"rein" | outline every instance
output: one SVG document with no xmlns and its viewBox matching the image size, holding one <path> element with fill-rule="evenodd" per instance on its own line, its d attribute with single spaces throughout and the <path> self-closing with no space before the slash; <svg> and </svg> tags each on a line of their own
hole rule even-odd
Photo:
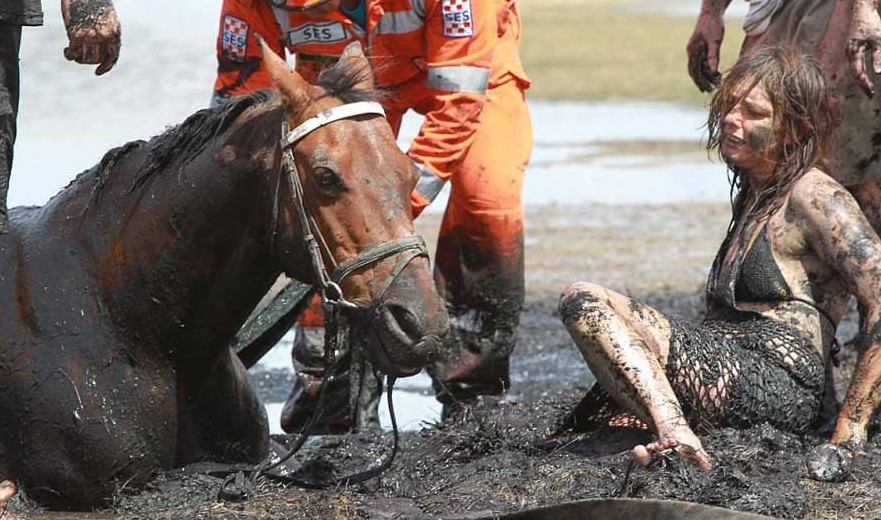
<svg viewBox="0 0 881 520">
<path fill-rule="evenodd" d="M 335 107 L 315 115 L 289 132 L 287 118 L 282 121 L 282 170 L 278 178 L 286 177 L 290 186 L 305 245 L 308 252 L 316 285 L 321 294 L 325 313 L 325 358 L 328 370 L 321 384 L 315 412 L 304 427 L 297 442 L 277 461 L 264 463 L 246 470 L 251 473 L 250 480 L 263 475 L 282 482 L 312 489 L 318 489 L 361 482 L 377 476 L 390 467 L 397 452 L 399 437 L 392 399 L 394 376 L 387 376 L 387 397 L 395 441 L 390 455 L 377 466 L 353 475 L 319 481 L 305 480 L 271 471 L 292 457 L 305 443 L 323 410 L 327 384 L 337 371 L 339 347 L 350 338 L 353 311 L 370 311 L 370 324 L 376 315 L 379 305 L 389 287 L 412 260 L 420 256 L 428 256 L 426 245 L 420 236 L 412 235 L 373 245 L 338 265 L 320 229 L 308 211 L 302 183 L 295 163 L 293 149 L 299 141 L 318 128 L 339 120 L 367 114 L 386 116 L 381 105 L 375 102 L 356 102 Z M 345 298 L 340 284 L 344 278 L 357 270 L 401 253 L 401 257 L 373 296 L 373 304 L 369 307 L 363 307 Z M 242 473 L 228 475 L 221 488 L 221 496 L 235 498 L 247 492 L 241 489 L 244 485 Z M 277 232 L 278 194 L 273 211 L 274 222 L 272 239 L 273 249 Z M 328 258 L 333 265 L 332 271 L 328 269 L 323 258 Z"/>
</svg>

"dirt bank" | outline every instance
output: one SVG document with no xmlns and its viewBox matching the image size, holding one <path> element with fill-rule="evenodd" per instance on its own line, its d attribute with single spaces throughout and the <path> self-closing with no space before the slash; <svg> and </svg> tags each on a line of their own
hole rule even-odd
<svg viewBox="0 0 881 520">
<path fill-rule="evenodd" d="M 406 519 L 472 518 L 586 498 L 631 497 L 686 500 L 785 518 L 881 518 L 881 477 L 875 469 L 881 465 L 881 446 L 874 438 L 866 455 L 857 459 L 851 479 L 841 484 L 821 484 L 806 478 L 804 453 L 822 440 L 816 436 L 798 437 L 762 425 L 746 431 L 726 429 L 703 436 L 703 442 L 717 466 L 704 474 L 674 459 L 659 459 L 649 469 L 633 468 L 627 451 L 641 433 L 617 431 L 614 437 L 570 437 L 556 443 L 544 441 L 585 392 L 591 376 L 555 314 L 556 297 L 567 283 L 580 279 L 601 283 L 643 299 L 667 312 L 697 318 L 702 305 L 701 293 L 706 271 L 727 224 L 727 204 L 532 209 L 528 214 L 527 264 L 528 302 L 523 314 L 520 338 L 512 360 L 513 389 L 505 401 L 483 400 L 464 421 L 403 434 L 400 453 L 391 471 L 367 484 L 327 491 L 310 491 L 259 481 L 246 502 L 217 502 L 220 478 L 169 472 L 141 495 L 122 495 L 109 513 L 126 518 L 271 518 Z M 309 462 L 310 471 L 345 473 L 367 467 L 388 450 L 391 440 L 388 434 L 381 439 L 360 437 L 328 437 L 315 439 L 296 459 Z M 432 243 L 438 216 L 428 215 L 419 220 L 420 229 Z M 845 339 L 853 334 L 852 317 L 839 334 Z M 20 510 L 28 505 L 19 500 L 14 506 Z"/>
</svg>

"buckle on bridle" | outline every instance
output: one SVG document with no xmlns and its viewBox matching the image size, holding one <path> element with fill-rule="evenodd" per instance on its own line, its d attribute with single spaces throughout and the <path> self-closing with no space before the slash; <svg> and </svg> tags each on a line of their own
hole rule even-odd
<svg viewBox="0 0 881 520">
<path fill-rule="evenodd" d="M 321 290 L 323 304 L 335 307 L 341 307 L 353 310 L 360 308 L 358 306 L 344 297 L 341 287 L 335 281 L 326 281 Z"/>
</svg>

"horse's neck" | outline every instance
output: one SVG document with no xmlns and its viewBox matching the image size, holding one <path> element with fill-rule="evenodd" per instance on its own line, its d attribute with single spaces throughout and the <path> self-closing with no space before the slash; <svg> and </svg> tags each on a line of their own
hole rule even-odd
<svg viewBox="0 0 881 520">
<path fill-rule="evenodd" d="M 236 124 L 183 166 L 173 163 L 131 191 L 132 178 L 116 179 L 109 174 L 106 188 L 114 195 L 103 195 L 99 209 L 91 208 L 84 215 L 99 213 L 94 219 L 83 218 L 82 226 L 88 231 L 90 248 L 98 270 L 98 289 L 117 326 L 129 337 L 136 337 L 159 348 L 173 348 L 175 343 L 196 355 L 202 351 L 197 345 L 213 348 L 229 339 L 276 278 L 279 270 L 270 250 L 270 224 L 275 186 L 274 166 L 280 117 L 277 111 L 265 111 Z M 127 167 L 123 160 L 115 168 Z"/>
</svg>

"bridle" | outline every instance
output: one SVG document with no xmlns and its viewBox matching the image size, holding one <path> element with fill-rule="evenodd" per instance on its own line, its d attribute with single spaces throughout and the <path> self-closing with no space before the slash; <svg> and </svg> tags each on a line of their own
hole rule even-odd
<svg viewBox="0 0 881 520">
<path fill-rule="evenodd" d="M 360 309 L 359 305 L 346 299 L 340 286 L 343 279 L 354 271 L 402 252 L 408 252 L 400 260 L 373 297 L 374 302 L 379 302 L 391 284 L 409 263 L 418 256 L 429 256 L 422 236 L 412 235 L 374 245 L 338 265 L 314 218 L 308 213 L 302 183 L 297 170 L 292 150 L 299 141 L 317 129 L 336 121 L 366 114 L 386 116 L 382 106 L 375 102 L 356 102 L 338 106 L 322 112 L 305 121 L 289 132 L 287 118 L 282 121 L 282 170 L 279 177 L 285 177 L 289 182 L 305 245 L 309 255 L 314 277 L 324 304 L 335 308 Z M 325 256 L 335 265 L 329 272 L 324 261 Z M 277 217 L 273 231 L 273 241 L 277 233 Z"/>
<path fill-rule="evenodd" d="M 287 179 L 300 223 L 302 239 L 308 252 L 315 283 L 322 296 L 322 301 L 325 311 L 325 360 L 327 370 L 320 387 L 316 410 L 304 427 L 297 442 L 277 461 L 264 463 L 250 470 L 251 476 L 264 475 L 280 481 L 308 488 L 324 488 L 337 485 L 361 482 L 377 476 L 390 467 L 397 451 L 399 438 L 392 399 L 394 376 L 388 376 L 387 396 L 394 436 L 394 444 L 391 454 L 377 466 L 350 476 L 319 481 L 309 481 L 271 471 L 286 461 L 302 447 L 322 412 L 327 383 L 335 375 L 340 347 L 349 340 L 351 325 L 349 314 L 353 311 L 372 309 L 370 322 L 375 318 L 386 291 L 412 260 L 420 256 L 429 256 L 422 236 L 411 235 L 373 245 L 341 263 L 337 263 L 320 229 L 308 211 L 302 183 L 296 167 L 293 150 L 302 139 L 317 129 L 336 121 L 362 115 L 386 116 L 381 104 L 374 102 L 354 102 L 332 108 L 315 115 L 290 131 L 286 116 L 283 120 L 281 144 L 282 160 L 273 211 L 272 250 L 276 251 L 275 242 L 278 231 L 278 212 L 281 178 Z M 374 291 L 371 306 L 361 306 L 345 298 L 340 285 L 344 278 L 359 269 L 400 253 L 404 253 L 381 285 Z M 234 483 L 234 474 L 224 481 L 221 492 Z M 324 260 L 325 256 L 333 265 L 329 271 Z"/>
</svg>

